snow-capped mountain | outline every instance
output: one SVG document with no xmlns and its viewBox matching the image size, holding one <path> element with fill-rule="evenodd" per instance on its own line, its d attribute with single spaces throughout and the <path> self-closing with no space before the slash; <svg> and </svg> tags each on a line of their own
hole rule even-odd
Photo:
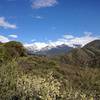
<svg viewBox="0 0 100 100">
<path fill-rule="evenodd" d="M 35 45 L 25 45 L 25 47 L 27 50 L 28 54 L 35 54 L 48 55 L 56 55 L 66 53 L 74 48 L 64 44 L 55 46 L 51 45 L 48 45 L 44 47 L 40 48 L 34 44 Z"/>
<path fill-rule="evenodd" d="M 24 45 L 24 46 L 29 52 L 33 51 L 31 52 L 36 52 L 40 50 L 36 45 Z"/>
<path fill-rule="evenodd" d="M 41 47 L 35 44 L 28 44 L 24 45 L 24 46 L 27 50 L 35 52 L 48 50 L 52 48 L 54 48 L 54 46 L 50 45 L 41 46 Z"/>
</svg>

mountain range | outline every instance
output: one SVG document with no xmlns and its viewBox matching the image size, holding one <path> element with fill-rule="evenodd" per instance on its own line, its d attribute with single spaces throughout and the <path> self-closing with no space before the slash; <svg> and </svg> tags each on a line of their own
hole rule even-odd
<svg viewBox="0 0 100 100">
<path fill-rule="evenodd" d="M 26 48 L 27 49 L 27 53 L 31 55 L 43 55 L 56 59 L 56 57 L 58 61 L 59 59 L 59 62 L 71 65 L 82 66 L 91 66 L 91 67 L 95 66 L 100 67 L 100 59 L 99 61 L 100 57 L 100 40 L 95 40 L 91 42 L 82 47 L 79 45 L 75 45 L 74 43 L 74 47 L 70 47 L 70 46 L 64 44 L 56 46 L 57 47 L 49 46 L 45 47 L 40 50 L 34 50 L 33 46 Z"/>
<path fill-rule="evenodd" d="M 27 53 L 31 55 L 34 54 L 44 55 L 48 56 L 52 56 L 64 54 L 72 50 L 72 49 L 81 47 L 81 45 L 75 45 L 74 43 L 73 47 L 71 46 L 65 45 L 67 44 L 63 44 L 61 45 L 53 46 L 49 45 L 40 49 L 38 49 L 36 45 L 26 46 L 25 47 L 27 51 Z"/>
</svg>

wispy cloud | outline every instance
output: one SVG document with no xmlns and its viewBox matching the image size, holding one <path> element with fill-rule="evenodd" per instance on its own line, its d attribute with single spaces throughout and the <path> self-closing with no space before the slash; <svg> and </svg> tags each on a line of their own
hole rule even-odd
<svg viewBox="0 0 100 100">
<path fill-rule="evenodd" d="M 73 39 L 75 37 L 72 35 L 66 35 L 68 34 L 62 36 L 64 37 L 62 38 L 67 39 Z"/>
<path fill-rule="evenodd" d="M 2 35 L 0 35 L 0 42 L 4 42 L 2 43 L 10 41 L 8 38 Z"/>
<path fill-rule="evenodd" d="M 4 43 L 7 42 L 12 41 L 10 40 L 18 38 L 18 36 L 14 34 L 12 34 L 7 36 L 1 35 L 0 36 L 0 42 Z"/>
<path fill-rule="evenodd" d="M 68 35 L 70 34 L 63 35 L 63 37 L 58 39 L 57 41 L 52 41 L 49 43 L 55 46 L 65 44 L 72 47 L 74 46 L 74 44 L 83 46 L 92 41 L 98 39 L 100 39 L 100 37 L 98 36 L 93 36 L 91 32 L 84 32 L 84 35 L 79 37 L 78 36 Z"/>
<path fill-rule="evenodd" d="M 57 3 L 58 5 L 58 1 L 56 0 L 33 0 L 32 4 L 32 8 L 35 9 L 43 8 L 55 6 Z"/>
<path fill-rule="evenodd" d="M 9 35 L 9 37 L 14 38 L 18 38 L 18 36 L 14 34 L 10 34 L 12 35 Z"/>
<path fill-rule="evenodd" d="M 39 15 L 35 16 L 32 17 L 35 19 L 40 19 L 38 20 L 44 19 L 44 17 Z"/>
<path fill-rule="evenodd" d="M 53 47 L 51 46 L 55 47 L 59 45 L 65 44 L 66 45 L 71 46 L 69 47 L 74 47 L 75 45 L 79 45 L 83 46 L 92 41 L 98 39 L 100 39 L 100 36 L 93 36 L 91 32 L 84 32 L 84 35 L 79 37 L 77 36 L 75 36 L 68 34 L 63 35 L 62 38 L 60 38 L 55 41 L 50 40 L 47 42 L 34 42 L 30 44 L 25 44 L 25 46 L 36 46 L 34 47 L 38 50 L 42 50 L 41 49 L 47 46 L 50 46 Z"/>
<path fill-rule="evenodd" d="M 32 38 L 31 42 L 35 42 L 37 40 L 33 39 Z"/>
<path fill-rule="evenodd" d="M 14 24 L 12 24 L 6 21 L 4 17 L 0 17 L 0 27 L 2 27 L 6 29 L 8 28 L 15 29 L 18 27 Z"/>
</svg>

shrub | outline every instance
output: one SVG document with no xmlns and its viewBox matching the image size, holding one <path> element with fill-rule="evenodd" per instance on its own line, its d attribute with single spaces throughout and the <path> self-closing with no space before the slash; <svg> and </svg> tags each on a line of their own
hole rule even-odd
<svg viewBox="0 0 100 100">
<path fill-rule="evenodd" d="M 4 62 L 3 63 L 7 61 L 12 60 L 14 58 L 22 56 L 26 56 L 26 51 L 22 44 L 19 42 L 13 41 L 8 42 L 3 44 L 0 44 L 0 62 Z"/>
</svg>

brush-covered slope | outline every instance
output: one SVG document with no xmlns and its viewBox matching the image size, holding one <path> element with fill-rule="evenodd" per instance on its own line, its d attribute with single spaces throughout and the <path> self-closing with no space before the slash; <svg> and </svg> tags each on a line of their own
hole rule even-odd
<svg viewBox="0 0 100 100">
<path fill-rule="evenodd" d="M 57 61 L 47 57 L 34 55 L 35 56 L 29 56 L 24 54 L 26 54 L 22 45 L 21 46 L 20 50 L 18 49 L 20 43 L 18 42 L 10 42 L 10 44 L 9 46 L 9 42 L 4 44 L 1 43 L 1 48 L 0 54 L 2 54 L 4 58 L 3 61 L 0 66 L 0 100 L 99 100 L 100 96 L 100 68 L 86 68 L 78 66 L 74 66 L 73 63 L 69 64 L 61 63 L 57 62 Z M 7 58 L 5 58 L 6 53 L 8 53 L 9 54 Z M 4 51 L 2 49 L 6 50 L 6 52 L 2 52 Z M 7 59 L 11 56 L 10 60 Z M 15 44 L 17 44 L 17 48 L 16 46 Z M 13 53 L 14 55 L 12 55 L 12 51 Z M 19 55 L 16 56 L 16 53 L 17 54 Z M 1 55 L 0 57 L 1 59 Z"/>
<path fill-rule="evenodd" d="M 16 59 L 14 59 L 5 64 L 2 64 L 2 66 L 0 66 L 0 99 L 3 100 L 82 100 L 80 99 L 87 100 L 99 100 L 100 90 L 100 69 L 94 68 L 96 69 L 89 68 L 85 69 L 80 67 L 63 64 L 61 66 L 59 65 L 54 61 L 47 59 L 49 58 L 35 56 L 33 57 L 20 57 Z"/>
<path fill-rule="evenodd" d="M 86 66 L 95 67 L 100 67 L 100 40 L 97 40 L 93 41 L 89 43 L 82 48 L 77 48 L 73 50 L 67 54 L 66 55 L 62 55 L 60 58 L 60 62 L 61 61 L 64 63 L 70 64 L 74 65 L 88 67 Z"/>
<path fill-rule="evenodd" d="M 10 60 L 17 57 L 21 56 L 25 56 L 26 54 L 25 48 L 23 46 L 20 42 L 12 41 L 5 43 L 0 43 L 0 62 L 4 62 L 2 61 L 6 62 L 4 61 Z"/>
</svg>

